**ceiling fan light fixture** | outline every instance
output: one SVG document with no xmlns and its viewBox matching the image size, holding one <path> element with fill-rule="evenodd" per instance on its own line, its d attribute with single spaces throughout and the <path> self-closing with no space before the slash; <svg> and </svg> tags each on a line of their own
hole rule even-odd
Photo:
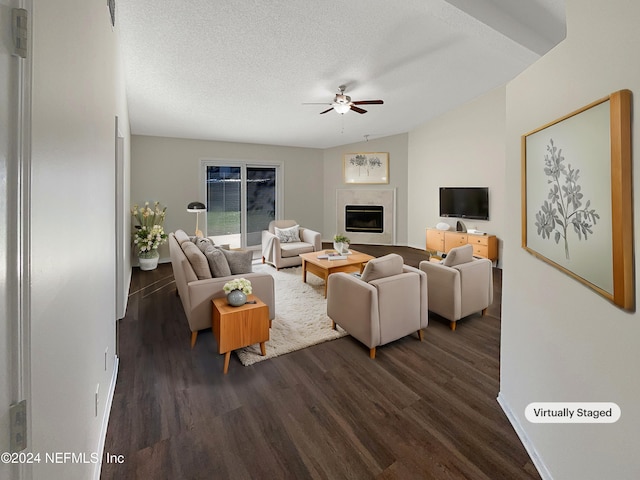
<svg viewBox="0 0 640 480">
<path fill-rule="evenodd" d="M 340 114 L 344 114 L 350 110 L 350 106 L 349 104 L 341 103 L 335 103 L 334 102 L 333 107 L 336 112 Z"/>
</svg>

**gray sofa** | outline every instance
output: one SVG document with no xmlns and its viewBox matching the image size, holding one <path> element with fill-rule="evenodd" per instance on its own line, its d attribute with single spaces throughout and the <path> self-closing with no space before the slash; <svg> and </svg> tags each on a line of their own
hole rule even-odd
<svg viewBox="0 0 640 480">
<path fill-rule="evenodd" d="M 333 273 L 328 278 L 327 313 L 334 325 L 338 324 L 351 335 L 369 348 L 371 358 L 375 358 L 376 347 L 416 332 L 422 341 L 422 329 L 428 325 L 428 308 L 427 279 L 425 273 L 408 265 L 404 265 L 402 257 L 396 254 L 390 254 L 368 262 L 360 278 L 348 273 Z"/>
<path fill-rule="evenodd" d="M 269 307 L 269 318 L 273 319 L 275 315 L 275 295 L 274 280 L 272 276 L 266 273 L 251 272 L 234 274 L 222 277 L 214 277 L 209 269 L 207 257 L 191 240 L 184 231 L 178 230 L 174 233 L 170 233 L 168 238 L 171 261 L 177 288 L 177 292 L 182 302 L 191 332 L 191 348 L 195 345 L 198 331 L 204 329 L 212 327 L 212 299 L 225 296 L 223 289 L 224 284 L 234 278 L 242 277 L 251 281 L 253 293 Z M 231 251 L 226 254 L 232 256 Z"/>
</svg>

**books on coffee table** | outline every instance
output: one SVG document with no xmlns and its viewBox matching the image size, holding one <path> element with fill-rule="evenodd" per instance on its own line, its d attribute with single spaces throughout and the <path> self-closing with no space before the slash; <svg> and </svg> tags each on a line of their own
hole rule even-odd
<svg viewBox="0 0 640 480">
<path fill-rule="evenodd" d="M 334 260 L 343 260 L 347 258 L 346 255 L 348 255 L 352 253 L 350 251 L 344 254 L 340 254 L 336 252 L 329 252 L 322 254 L 318 255 L 317 259 Z"/>
</svg>

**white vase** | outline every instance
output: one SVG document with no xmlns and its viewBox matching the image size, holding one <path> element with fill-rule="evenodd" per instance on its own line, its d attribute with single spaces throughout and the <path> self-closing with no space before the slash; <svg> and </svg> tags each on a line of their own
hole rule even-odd
<svg viewBox="0 0 640 480">
<path fill-rule="evenodd" d="M 145 255 L 145 257 L 139 256 L 138 261 L 139 259 L 139 266 L 141 270 L 148 271 L 157 268 L 159 259 L 159 255 L 157 251 L 155 251 L 155 256 L 149 257 Z"/>
<path fill-rule="evenodd" d="M 340 242 L 334 242 L 333 244 L 334 248 L 338 253 L 342 254 L 346 254 L 348 251 L 349 245 L 348 243 Z"/>
</svg>

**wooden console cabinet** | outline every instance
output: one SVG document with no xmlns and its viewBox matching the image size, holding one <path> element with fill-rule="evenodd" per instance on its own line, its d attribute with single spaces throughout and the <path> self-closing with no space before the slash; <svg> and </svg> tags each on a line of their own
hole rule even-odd
<svg viewBox="0 0 640 480">
<path fill-rule="evenodd" d="M 473 255 L 480 257 L 487 258 L 493 261 L 497 260 L 498 254 L 497 237 L 494 235 L 480 235 L 463 232 L 453 231 L 446 231 L 430 228 L 426 228 L 426 249 L 441 252 L 448 253 L 452 248 L 468 244 L 473 245 Z"/>
</svg>

